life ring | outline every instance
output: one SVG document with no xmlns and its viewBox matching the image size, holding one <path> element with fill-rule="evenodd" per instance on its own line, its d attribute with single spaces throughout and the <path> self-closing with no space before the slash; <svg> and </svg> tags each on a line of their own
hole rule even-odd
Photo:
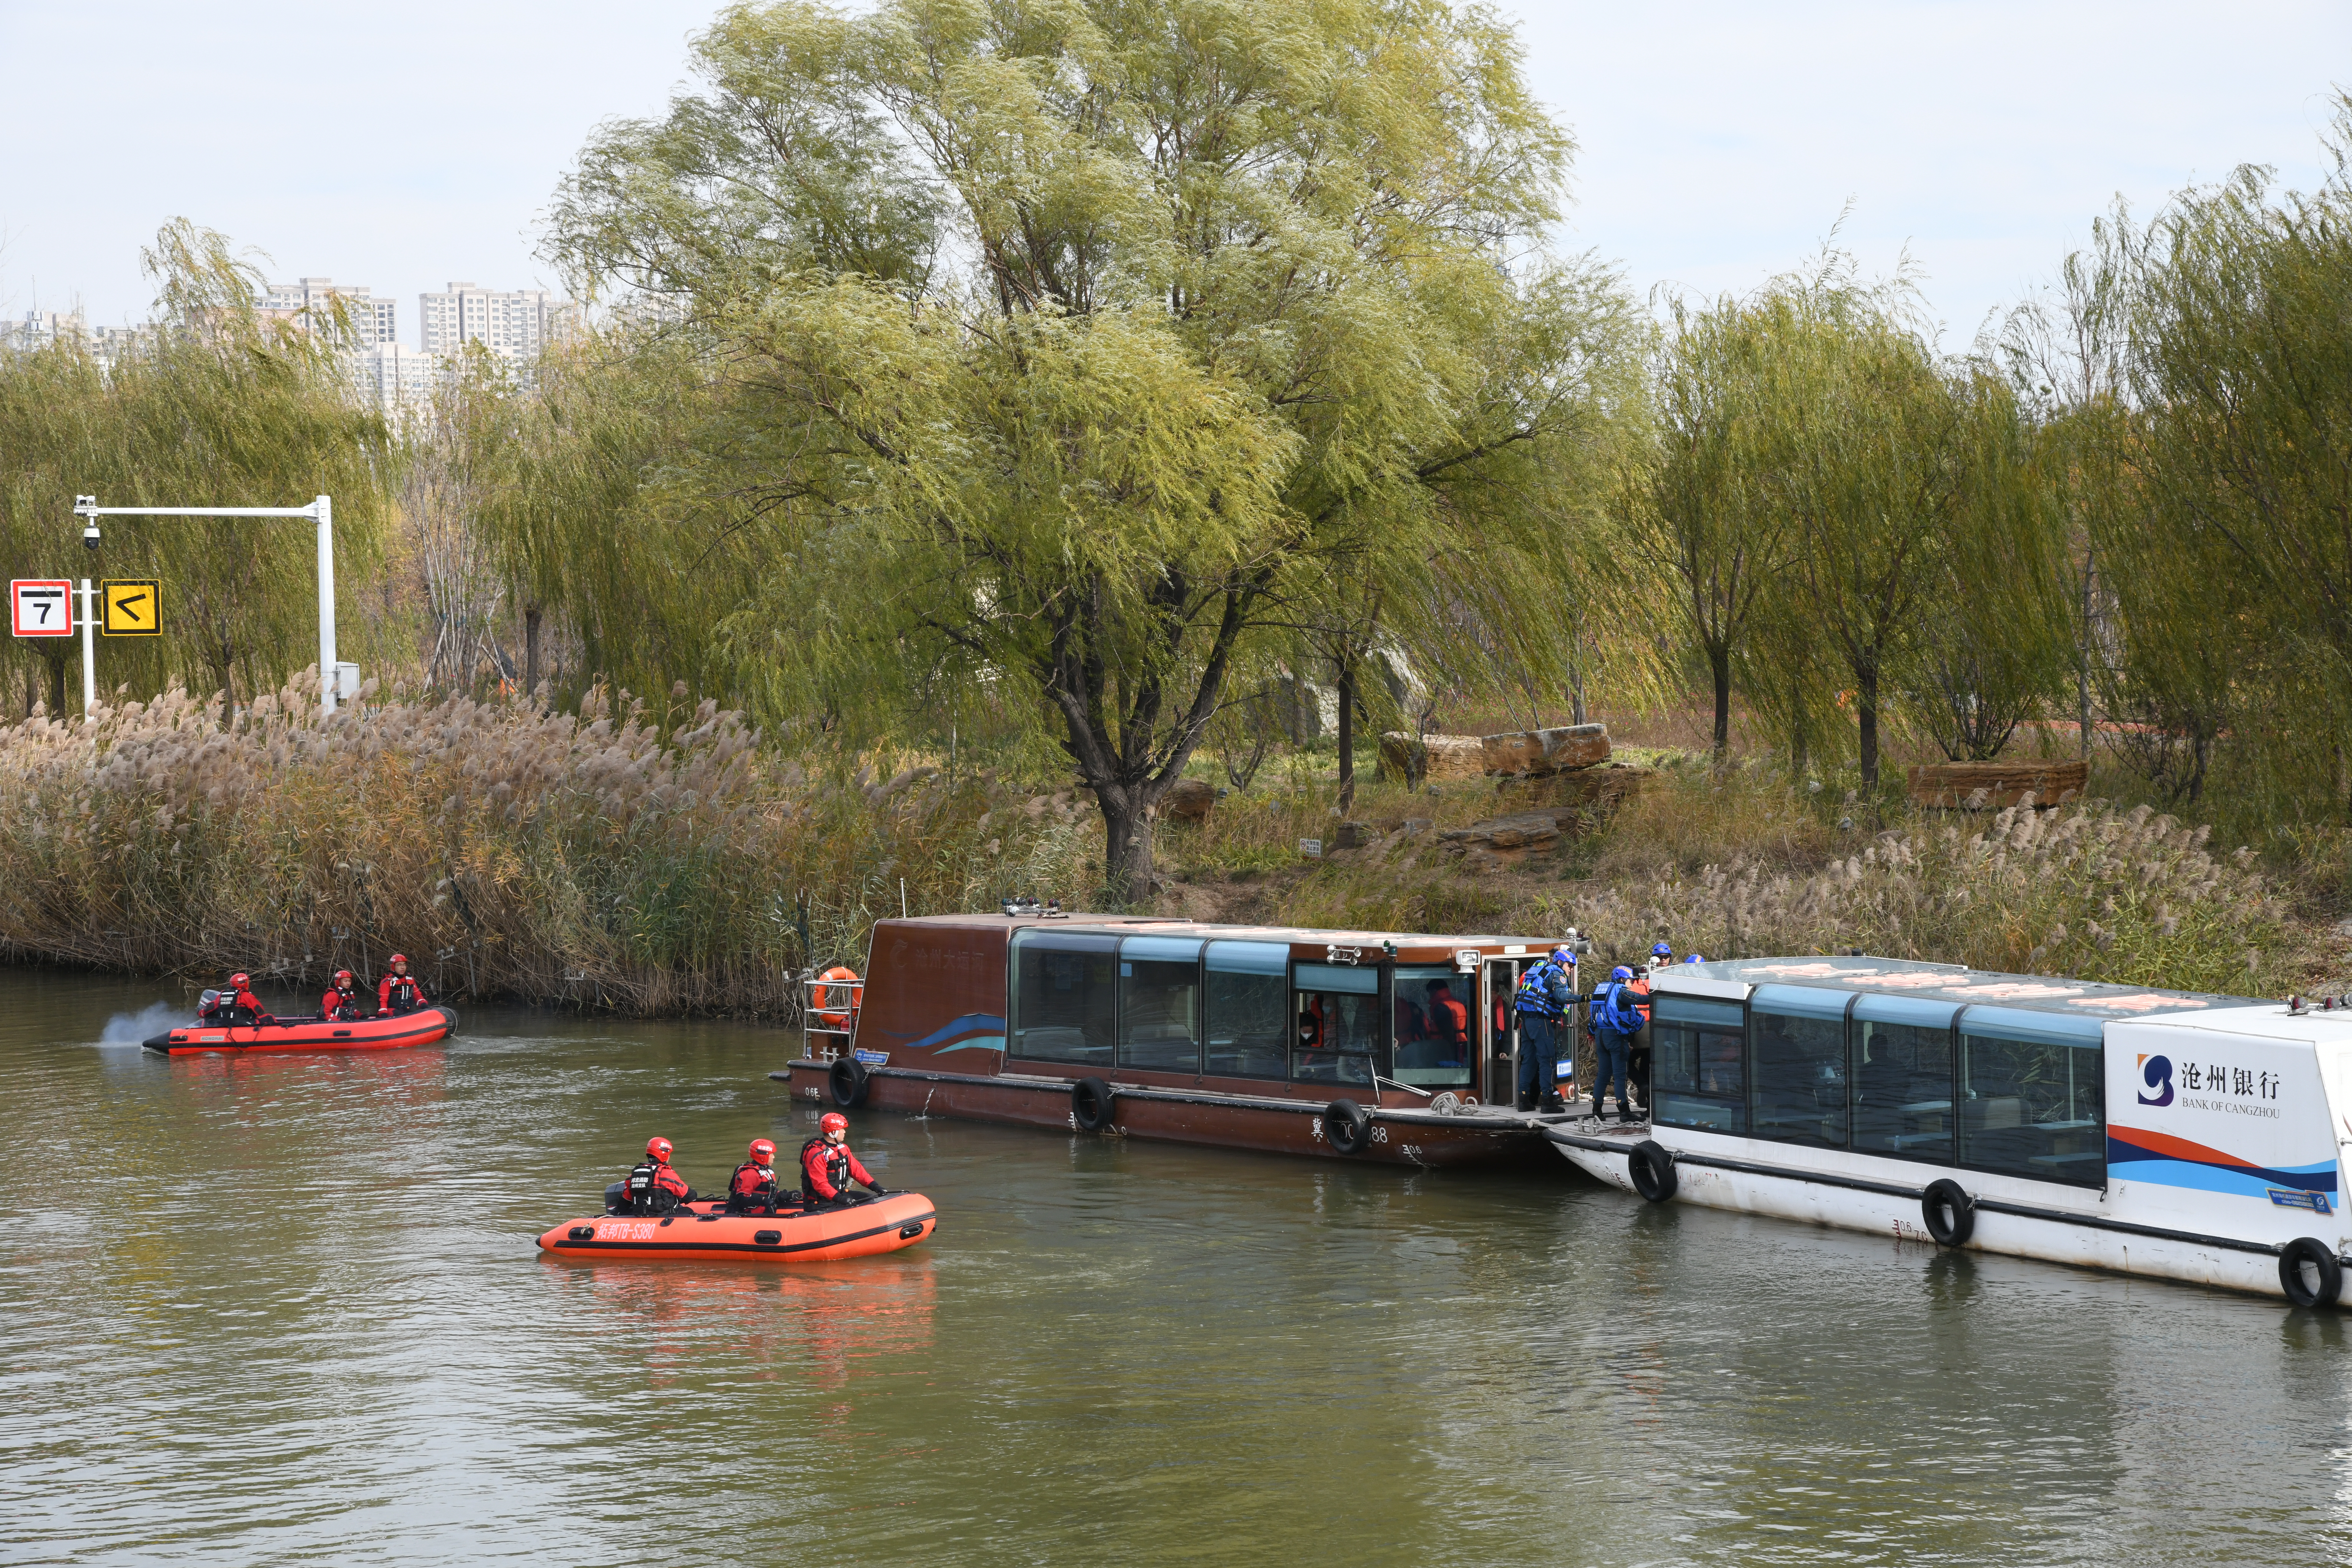
<svg viewBox="0 0 2352 1568">
<path fill-rule="evenodd" d="M 1370 1116 L 1352 1100 L 1341 1098 L 1334 1100 L 1326 1107 L 1323 1117 L 1325 1133 L 1332 1147 L 1342 1154 L 1352 1155 L 1362 1152 L 1370 1143 Z"/>
<path fill-rule="evenodd" d="M 2343 1270 L 2333 1248 L 2316 1238 L 2304 1237 L 2290 1241 L 2281 1248 L 2279 1272 L 2284 1293 L 2291 1304 L 2300 1307 L 2329 1306 L 2336 1303 L 2343 1285 Z"/>
<path fill-rule="evenodd" d="M 1671 1201 L 1678 1189 L 1678 1175 L 1670 1152 L 1654 1140 L 1643 1140 L 1628 1151 L 1629 1175 L 1637 1193 L 1648 1202 L 1662 1204 Z"/>
<path fill-rule="evenodd" d="M 1973 1199 L 1956 1181 L 1941 1178 L 1927 1186 L 1921 1199 L 1923 1218 L 1929 1234 L 1938 1245 L 1956 1247 L 1965 1246 L 1972 1237 L 1974 1220 Z"/>
<path fill-rule="evenodd" d="M 852 1057 L 835 1059 L 828 1071 L 828 1089 L 833 1103 L 844 1110 L 857 1108 L 865 1101 L 871 1076 L 865 1065 Z"/>
<path fill-rule="evenodd" d="M 851 1027 L 858 997 L 858 975 L 845 965 L 835 964 L 821 973 L 812 990 L 813 1016 L 818 1028 L 844 1031 Z"/>
<path fill-rule="evenodd" d="M 1115 1115 L 1115 1093 L 1108 1082 L 1098 1077 L 1088 1077 L 1074 1081 L 1071 1090 L 1072 1117 L 1077 1128 L 1086 1132 L 1097 1132 L 1111 1125 Z"/>
</svg>

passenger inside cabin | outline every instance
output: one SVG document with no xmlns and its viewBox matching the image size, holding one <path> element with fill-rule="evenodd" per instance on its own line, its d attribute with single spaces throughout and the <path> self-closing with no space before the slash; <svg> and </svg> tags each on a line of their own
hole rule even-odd
<svg viewBox="0 0 2352 1568">
<path fill-rule="evenodd" d="M 1427 981 L 1426 1038 L 1438 1048 L 1438 1065 L 1455 1066 L 1467 1064 L 1469 1045 L 1468 1014 L 1466 1006 L 1454 996 L 1449 983 L 1444 980 Z"/>
</svg>

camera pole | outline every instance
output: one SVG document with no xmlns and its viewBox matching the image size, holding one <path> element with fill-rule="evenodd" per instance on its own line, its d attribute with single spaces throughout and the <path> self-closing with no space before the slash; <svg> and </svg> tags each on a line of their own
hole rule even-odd
<svg viewBox="0 0 2352 1568">
<path fill-rule="evenodd" d="M 334 712 L 344 668 L 337 660 L 334 596 L 331 500 L 322 494 L 304 507 L 100 507 L 94 496 L 78 496 L 73 512 L 85 520 L 84 542 L 94 551 L 100 546 L 100 531 L 97 518 L 107 515 L 141 516 L 304 518 L 314 520 L 317 527 L 318 582 L 320 617 L 319 647 L 321 710 L 327 714 Z M 94 694 L 94 680 L 89 673 L 89 636 L 85 620 L 85 673 L 86 715 Z M 86 579 L 83 585 L 85 610 L 89 604 L 89 586 Z M 354 682 L 358 668 L 351 666 Z"/>
</svg>

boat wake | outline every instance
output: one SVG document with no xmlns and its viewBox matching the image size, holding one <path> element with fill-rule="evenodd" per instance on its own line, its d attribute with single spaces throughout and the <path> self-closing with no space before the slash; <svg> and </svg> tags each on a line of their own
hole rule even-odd
<svg viewBox="0 0 2352 1568">
<path fill-rule="evenodd" d="M 102 1046 L 139 1046 L 148 1037 L 173 1028 L 190 1026 L 194 1019 L 185 1009 L 168 1003 L 158 1002 L 136 1013 L 117 1013 L 106 1024 L 98 1043 Z"/>
</svg>

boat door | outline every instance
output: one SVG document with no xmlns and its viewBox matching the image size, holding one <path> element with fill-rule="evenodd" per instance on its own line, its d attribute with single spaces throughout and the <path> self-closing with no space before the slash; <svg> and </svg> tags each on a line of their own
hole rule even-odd
<svg viewBox="0 0 2352 1568">
<path fill-rule="evenodd" d="M 1486 1064 L 1481 1092 L 1486 1103 L 1508 1108 L 1516 1103 L 1518 1033 L 1511 1007 L 1520 971 L 1517 960 L 1488 960 L 1484 966 L 1481 1015 L 1482 1061 Z"/>
</svg>

